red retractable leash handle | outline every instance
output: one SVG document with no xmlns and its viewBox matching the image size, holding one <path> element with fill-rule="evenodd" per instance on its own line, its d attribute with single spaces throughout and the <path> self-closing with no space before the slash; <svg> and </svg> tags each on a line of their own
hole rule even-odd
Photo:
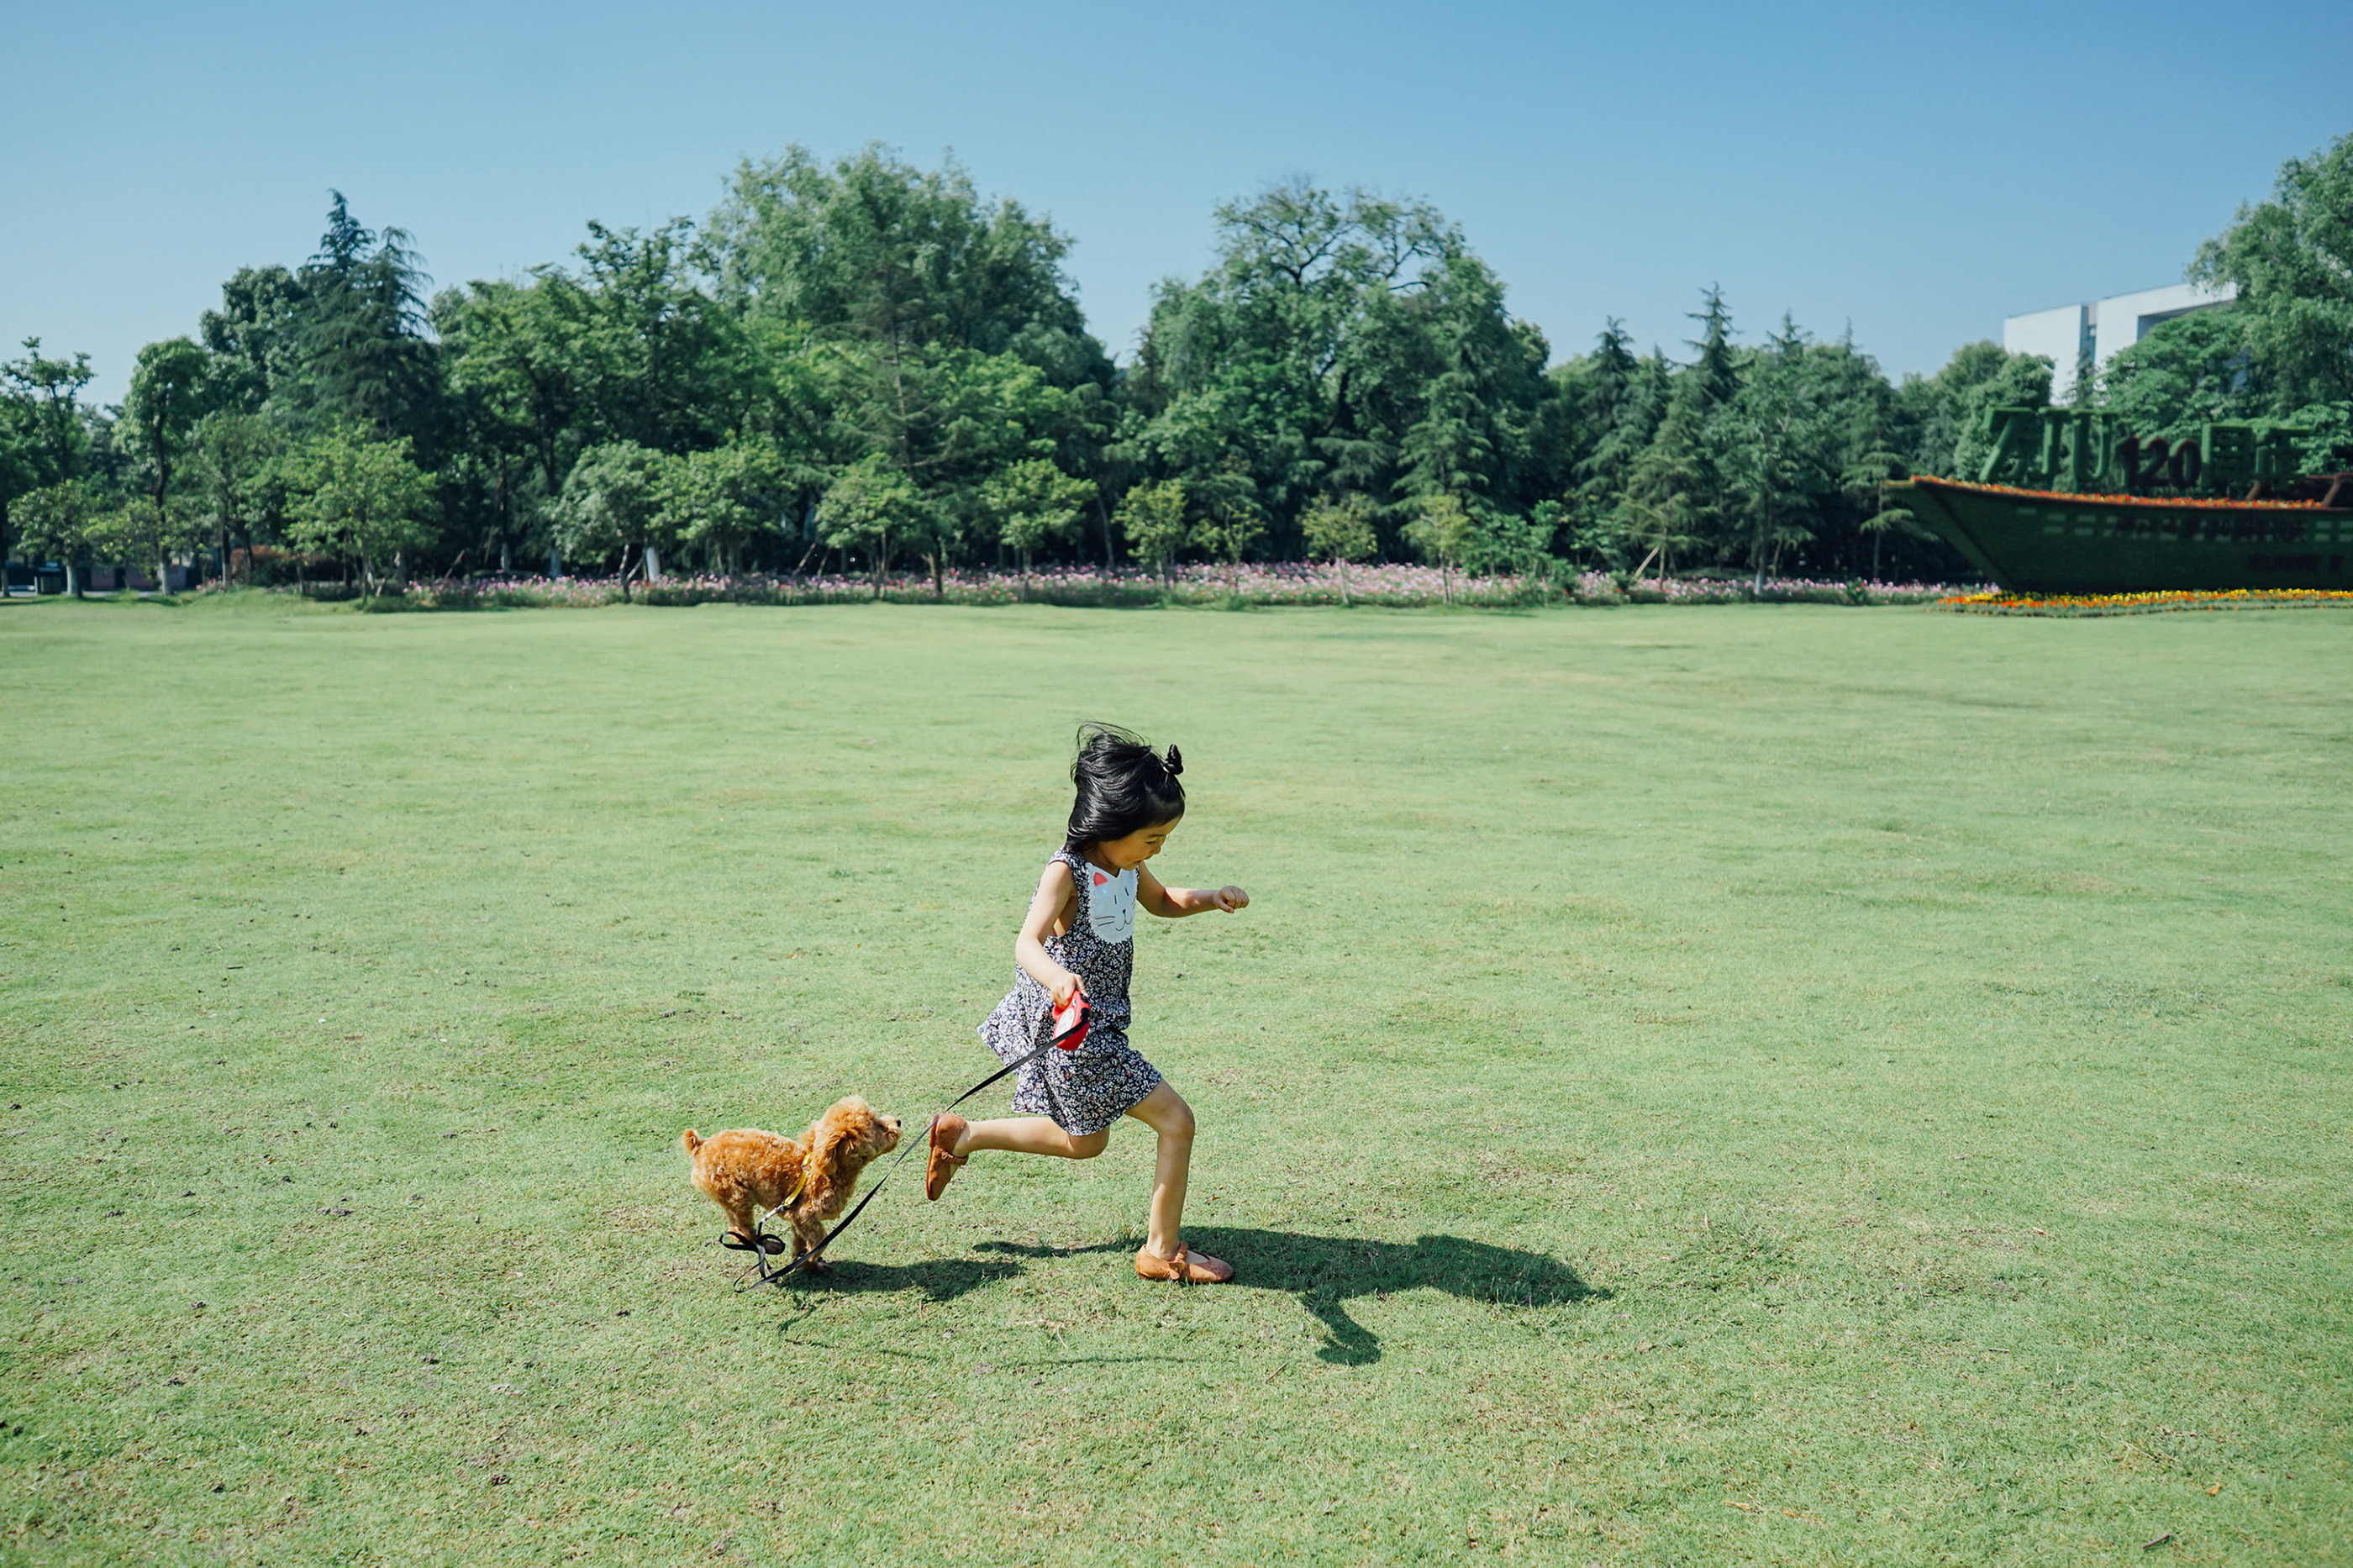
<svg viewBox="0 0 2353 1568">
<path fill-rule="evenodd" d="M 1087 1037 L 1091 1025 L 1092 1005 L 1082 989 L 1074 985 L 1069 1002 L 1052 1009 L 1052 1026 L 1050 1043 L 1066 1051 L 1075 1051 Z"/>
</svg>

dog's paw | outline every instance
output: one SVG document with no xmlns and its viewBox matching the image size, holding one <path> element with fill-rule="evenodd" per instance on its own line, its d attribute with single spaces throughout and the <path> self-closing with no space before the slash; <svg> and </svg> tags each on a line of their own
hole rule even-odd
<svg viewBox="0 0 2353 1568">
<path fill-rule="evenodd" d="M 811 1257 L 799 1261 L 799 1272 L 809 1275 L 818 1275 L 831 1271 L 832 1265 L 823 1258 Z"/>
</svg>

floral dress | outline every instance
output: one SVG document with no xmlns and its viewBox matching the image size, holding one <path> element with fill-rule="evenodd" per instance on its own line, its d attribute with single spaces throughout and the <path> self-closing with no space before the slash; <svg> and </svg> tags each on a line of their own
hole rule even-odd
<svg viewBox="0 0 2353 1568">
<path fill-rule="evenodd" d="M 1082 855 L 1066 847 L 1052 858 L 1069 866 L 1078 890 L 1066 934 L 1043 941 L 1047 955 L 1082 977 L 1091 1006 L 1089 1032 L 1077 1051 L 1042 1050 L 1018 1074 L 1011 1108 L 1018 1113 L 1046 1115 L 1075 1137 L 1105 1131 L 1162 1081 L 1160 1073 L 1127 1042 L 1137 878 L 1134 868 L 1113 874 L 1091 865 Z M 1050 991 L 1017 965 L 1015 987 L 979 1026 L 979 1035 L 1001 1061 L 1011 1063 L 1035 1048 L 1050 1031 Z"/>
</svg>

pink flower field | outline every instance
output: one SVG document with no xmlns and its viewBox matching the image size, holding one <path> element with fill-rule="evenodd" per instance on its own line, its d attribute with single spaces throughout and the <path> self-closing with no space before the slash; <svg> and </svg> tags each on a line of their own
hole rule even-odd
<svg viewBox="0 0 2353 1568">
<path fill-rule="evenodd" d="M 1451 603 L 1480 608 L 1515 608 L 1545 605 L 1807 603 L 1842 605 L 1930 605 L 1974 591 L 1968 585 L 1770 578 L 1756 588 L 1750 579 L 1622 578 L 1593 570 L 1560 579 L 1452 574 L 1450 588 L 1436 567 L 1395 563 L 1346 568 L 1345 602 L 1388 607 L 1418 607 Z M 1195 564 L 1176 569 L 1166 581 L 1141 568 L 1056 567 L 1029 573 L 958 571 L 946 574 L 936 596 L 932 578 L 920 573 L 895 573 L 883 579 L 879 597 L 893 602 L 992 605 L 1027 601 L 1085 606 L 1341 605 L 1345 592 L 1339 570 L 1326 563 Z M 871 577 L 833 574 L 802 576 L 670 574 L 658 582 L 631 584 L 632 601 L 663 607 L 721 603 L 811 605 L 868 601 L 879 596 Z M 379 608 L 591 607 L 623 602 L 621 584 L 614 578 L 500 575 L 417 584 L 376 602 Z"/>
</svg>

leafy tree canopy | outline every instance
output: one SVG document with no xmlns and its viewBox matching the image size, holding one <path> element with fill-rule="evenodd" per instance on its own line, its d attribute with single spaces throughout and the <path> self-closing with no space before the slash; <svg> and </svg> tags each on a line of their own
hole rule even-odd
<svg viewBox="0 0 2353 1568">
<path fill-rule="evenodd" d="M 1319 492 L 1335 488 L 1366 493 L 1393 538 L 1417 496 L 1443 491 L 1519 504 L 1532 416 L 1549 390 L 1542 373 L 1548 353 L 1540 333 L 1507 316 L 1501 284 L 1436 208 L 1355 191 L 1336 194 L 1297 181 L 1217 209 L 1219 262 L 1200 280 L 1162 284 L 1138 358 L 1133 393 L 1139 422 L 1130 439 L 1162 468 L 1206 493 L 1238 467 L 1251 481 L 1262 513 L 1277 525 L 1277 548 L 1293 547 L 1298 512 Z"/>
<path fill-rule="evenodd" d="M 2240 305 L 2231 318 L 2269 384 L 2274 410 L 2284 415 L 2308 405 L 2353 402 L 2353 133 L 2348 133 L 2311 158 L 2289 159 L 2280 170 L 2273 200 L 2241 209 L 2231 229 L 2202 245 L 2189 271 L 2193 281 L 2237 286 Z"/>
<path fill-rule="evenodd" d="M 1073 287 L 1060 267 L 1071 241 L 1010 199 L 983 202 L 965 171 L 951 158 L 938 170 L 920 171 L 878 143 L 828 166 L 798 145 L 772 161 L 742 163 L 707 237 L 723 298 L 740 304 L 754 317 L 791 322 L 821 338 L 874 345 L 894 359 L 924 349 L 1014 355 L 1060 386 L 1109 380 L 1110 362 L 1085 328 Z"/>
</svg>

